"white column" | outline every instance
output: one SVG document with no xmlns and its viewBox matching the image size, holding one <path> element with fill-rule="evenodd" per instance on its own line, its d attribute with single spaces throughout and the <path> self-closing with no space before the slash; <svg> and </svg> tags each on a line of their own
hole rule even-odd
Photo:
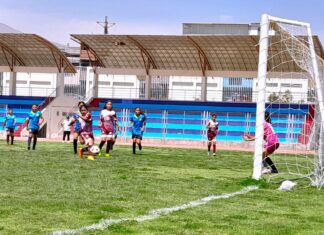
<svg viewBox="0 0 324 235">
<path fill-rule="evenodd" d="M 207 99 L 207 76 L 203 76 L 201 79 L 201 101 L 206 101 Z"/>
<path fill-rule="evenodd" d="M 17 79 L 17 72 L 10 72 L 9 87 L 9 95 L 15 96 L 16 95 Z"/>
<path fill-rule="evenodd" d="M 98 97 L 99 83 L 99 74 L 96 72 L 94 72 L 93 83 L 92 94 L 91 94 L 93 98 L 97 98 Z"/>
<path fill-rule="evenodd" d="M 265 107 L 266 93 L 265 89 L 266 87 L 267 65 L 268 50 L 268 46 L 269 40 L 268 42 L 269 22 L 268 15 L 264 14 L 261 19 L 260 45 L 259 50 L 258 78 L 258 92 L 256 114 L 256 127 L 255 138 L 256 136 L 255 145 L 254 161 L 253 174 L 253 179 L 259 180 L 261 178 L 263 146 L 264 122 Z"/>
<path fill-rule="evenodd" d="M 312 33 L 310 25 L 307 26 L 308 38 L 309 46 L 311 57 L 313 68 L 313 75 L 315 80 L 319 111 L 320 121 L 320 126 L 319 131 L 320 131 L 318 147 L 318 162 L 315 170 L 316 176 L 316 184 L 319 185 L 322 183 L 321 175 L 323 174 L 324 168 L 324 106 L 323 87 L 321 83 L 321 78 L 319 73 L 319 69 L 317 61 L 317 56 L 315 51 Z"/>
<path fill-rule="evenodd" d="M 63 96 L 64 94 L 64 73 L 60 72 L 62 73 L 57 73 L 56 84 L 56 97 Z"/>
<path fill-rule="evenodd" d="M 151 95 L 151 77 L 150 75 L 146 75 L 145 80 L 145 99 L 150 99 Z"/>
</svg>

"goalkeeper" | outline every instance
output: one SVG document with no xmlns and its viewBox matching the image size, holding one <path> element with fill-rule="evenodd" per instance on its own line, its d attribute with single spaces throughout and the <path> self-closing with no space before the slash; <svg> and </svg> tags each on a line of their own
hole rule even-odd
<svg viewBox="0 0 324 235">
<path fill-rule="evenodd" d="M 267 174 L 278 173 L 278 171 L 275 165 L 269 156 L 275 152 L 279 147 L 280 143 L 278 137 L 273 128 L 271 124 L 271 118 L 270 113 L 266 112 L 265 114 L 264 133 L 264 141 L 266 142 L 264 147 L 263 156 L 263 166 L 266 167 L 262 170 L 262 174 Z M 247 141 L 254 141 L 256 137 L 250 136 L 252 135 L 245 134 L 243 138 Z M 267 168 L 268 165 L 271 168 Z"/>
</svg>

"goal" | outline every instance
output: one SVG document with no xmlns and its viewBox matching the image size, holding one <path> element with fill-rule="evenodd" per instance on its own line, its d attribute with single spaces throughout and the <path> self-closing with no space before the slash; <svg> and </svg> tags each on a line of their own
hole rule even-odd
<svg viewBox="0 0 324 235">
<path fill-rule="evenodd" d="M 272 120 L 272 125 L 280 140 L 280 146 L 276 154 L 270 156 L 279 170 L 279 174 L 275 176 L 285 180 L 291 177 L 303 177 L 311 180 L 311 184 L 320 188 L 324 183 L 324 129 L 323 78 L 324 70 L 323 49 L 318 38 L 312 35 L 310 24 L 302 22 L 278 18 L 264 14 L 261 19 L 260 32 L 257 86 L 257 102 L 255 132 L 256 141 L 255 146 L 253 174 L 253 179 L 260 179 L 262 175 L 262 156 L 263 150 L 264 120 L 265 112 L 269 112 Z"/>
</svg>

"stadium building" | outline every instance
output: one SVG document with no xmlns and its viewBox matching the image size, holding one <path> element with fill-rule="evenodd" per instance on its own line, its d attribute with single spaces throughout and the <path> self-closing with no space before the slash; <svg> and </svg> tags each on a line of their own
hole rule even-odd
<svg viewBox="0 0 324 235">
<path fill-rule="evenodd" d="M 29 35 L 18 33 L 2 33 L 2 75 L 0 95 L 8 96 L 42 97 L 43 101 L 58 96 L 47 110 L 50 121 L 46 128 L 46 136 L 55 138 L 62 133 L 57 124 L 76 109 L 72 104 L 81 99 L 91 103 L 98 118 L 98 110 L 108 98 L 114 100 L 124 127 L 122 137 L 130 137 L 127 129 L 129 112 L 138 105 L 144 108 L 151 120 L 146 137 L 161 140 L 194 140 L 205 141 L 206 130 L 205 124 L 211 111 L 219 114 L 219 119 L 223 125 L 218 139 L 226 141 L 242 141 L 242 135 L 247 127 L 253 126 L 255 121 L 255 106 L 257 86 L 256 78 L 258 63 L 258 24 L 183 24 L 183 35 L 172 36 L 146 35 L 71 35 L 74 41 L 79 43 L 81 47 L 71 47 L 54 44 L 36 35 Z M 311 98 L 307 79 L 279 78 L 273 77 L 267 84 L 267 99 L 282 100 L 299 105 L 304 104 L 303 109 L 307 112 L 307 103 Z M 298 142 L 298 134 L 291 136 L 282 129 L 280 135 L 282 142 Z M 315 49 L 318 55 L 323 57 L 323 49 L 318 37 L 314 36 Z M 279 69 L 286 71 L 299 70 L 292 62 Z M 294 117 L 286 116 L 278 124 L 282 125 Z M 21 40 L 25 35 L 35 48 L 31 49 L 26 40 Z M 297 118 L 301 123 L 305 122 L 305 114 Z M 303 128 L 300 124 L 294 132 L 301 133 Z M 30 60 L 30 66 L 23 62 L 25 57 Z M 66 97 L 71 97 L 75 99 L 68 103 Z M 279 62 L 274 60 L 270 66 L 274 66 Z M 9 59 L 8 54 L 14 59 Z"/>
</svg>

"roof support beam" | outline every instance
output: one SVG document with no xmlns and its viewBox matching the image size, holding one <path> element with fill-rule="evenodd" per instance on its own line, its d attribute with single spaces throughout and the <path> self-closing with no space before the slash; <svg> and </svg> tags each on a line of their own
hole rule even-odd
<svg viewBox="0 0 324 235">
<path fill-rule="evenodd" d="M 324 58 L 324 50 L 322 45 L 321 42 L 317 36 L 316 35 L 316 40 L 318 43 L 320 50 L 320 56 L 323 60 Z"/>
<path fill-rule="evenodd" d="M 152 56 L 144 46 L 138 41 L 133 37 L 128 35 L 127 37 L 133 44 L 139 48 L 142 54 L 142 57 L 144 64 L 145 69 L 147 73 L 147 76 L 149 73 L 150 66 L 151 64 L 153 69 L 158 69 L 154 60 Z M 147 63 L 145 60 L 143 54 L 145 54 L 148 60 Z"/>
<path fill-rule="evenodd" d="M 70 70 L 76 73 L 74 66 L 72 66 L 68 60 L 60 50 L 51 43 L 45 39 L 35 34 L 34 36 L 35 40 L 39 41 L 41 43 L 45 46 L 50 50 L 52 54 L 58 69 L 58 72 L 64 72 L 65 68 L 70 67 Z M 59 57 L 59 62 L 58 62 L 56 57 L 55 54 Z M 66 64 L 66 66 L 63 65 Z"/>
<path fill-rule="evenodd" d="M 56 67 L 33 67 L 25 66 L 27 67 L 19 66 L 15 66 L 12 71 L 11 68 L 8 66 L 0 66 L 0 72 L 11 72 L 28 73 L 56 73 L 58 72 Z"/>
<path fill-rule="evenodd" d="M 95 71 L 96 73 L 97 67 L 105 67 L 104 63 L 102 62 L 100 58 L 94 50 L 85 43 L 80 41 L 81 51 L 83 47 L 86 51 L 89 59 L 90 64 L 93 69 L 94 73 Z M 95 58 L 95 61 L 92 61 L 92 56 L 96 57 Z"/>
<path fill-rule="evenodd" d="M 21 66 L 26 66 L 23 60 L 13 51 L 8 47 L 2 43 L 0 41 L 0 46 L 2 50 L 9 67 L 10 67 L 10 68 L 12 72 L 15 65 L 15 62 L 18 61 Z M 12 58 L 11 57 L 11 62 L 7 55 L 8 52 L 10 54 Z"/>
<path fill-rule="evenodd" d="M 212 68 L 207 56 L 206 55 L 206 54 L 196 41 L 191 37 L 189 36 L 187 36 L 187 38 L 191 44 L 193 46 L 198 50 L 200 61 L 200 65 L 202 70 L 203 76 L 205 76 L 206 70 L 212 70 Z M 203 60 L 201 58 L 202 56 Z"/>
<path fill-rule="evenodd" d="M 202 76 L 201 71 L 202 70 L 182 70 L 176 69 L 172 70 L 156 69 L 158 70 L 152 69 L 150 71 L 150 75 L 153 76 L 193 76 L 200 77 Z M 206 77 L 253 77 L 253 78 L 257 76 L 257 72 L 255 71 L 217 71 L 211 70 L 213 71 L 206 71 Z M 146 72 L 145 69 L 134 69 L 114 68 L 98 68 L 97 71 L 98 74 L 106 74 L 123 75 L 128 74 L 126 75 L 131 75 L 146 76 Z M 275 75 L 278 76 L 278 74 Z"/>
</svg>

